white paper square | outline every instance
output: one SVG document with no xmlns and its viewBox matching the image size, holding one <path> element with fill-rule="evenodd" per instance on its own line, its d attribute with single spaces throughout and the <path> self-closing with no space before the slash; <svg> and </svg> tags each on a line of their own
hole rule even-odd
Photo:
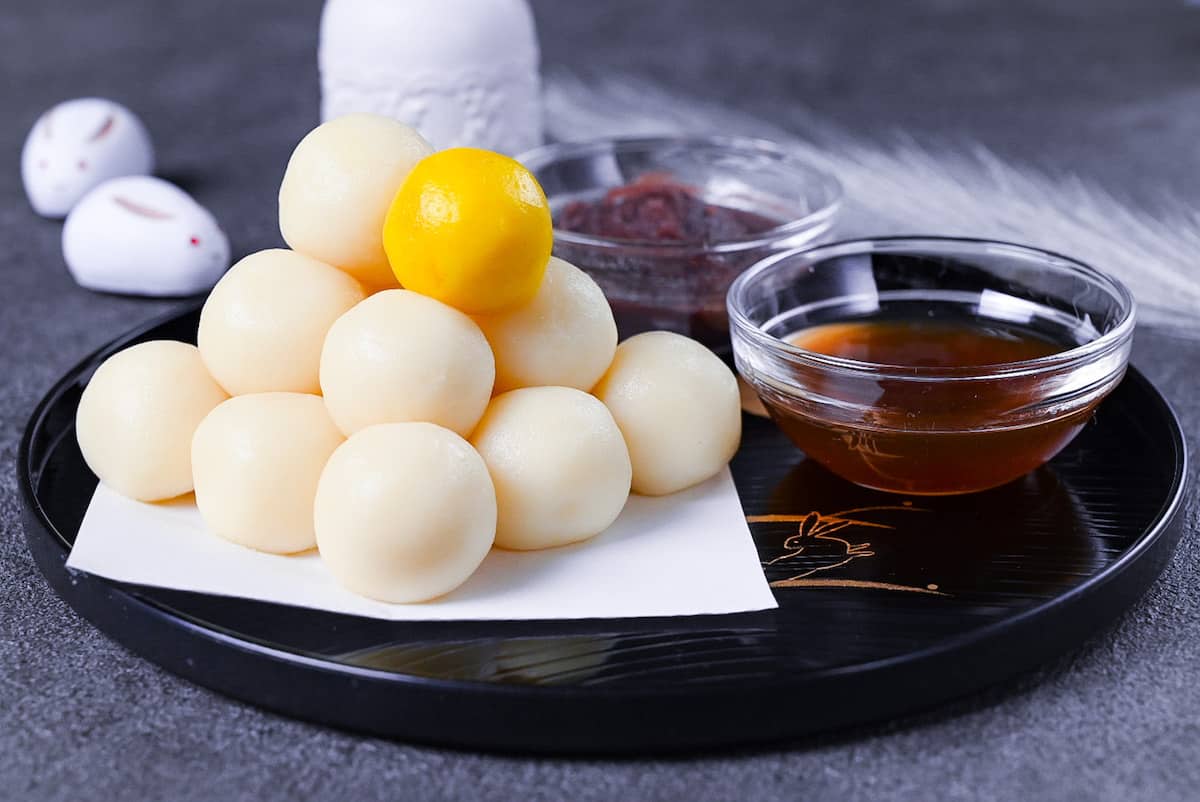
<svg viewBox="0 0 1200 802">
<path fill-rule="evenodd" d="M 129 500 L 100 484 L 92 500 L 67 563 L 69 567 L 119 581 L 267 601 L 389 620 L 514 620 L 642 617 L 732 613 L 777 607 L 765 578 L 728 468 L 701 486 L 663 498 L 632 496 L 618 520 L 605 532 L 587 542 L 538 552 L 510 552 L 494 549 L 463 586 L 442 598 L 422 604 L 387 604 L 357 596 L 338 585 L 315 552 L 297 556 L 267 555 L 227 542 L 207 532 L 194 503 L 190 499 L 160 504 L 147 504 Z"/>
</svg>

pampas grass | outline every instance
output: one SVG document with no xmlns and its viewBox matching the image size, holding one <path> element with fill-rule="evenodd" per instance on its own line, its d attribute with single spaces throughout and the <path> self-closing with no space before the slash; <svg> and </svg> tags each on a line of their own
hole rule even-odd
<svg viewBox="0 0 1200 802">
<path fill-rule="evenodd" d="M 1007 162 L 982 146 L 932 151 L 908 139 L 886 146 L 869 142 L 809 115 L 798 116 L 802 133 L 698 99 L 673 94 L 643 81 L 622 77 L 587 80 L 561 73 L 548 76 L 545 91 L 547 130 L 557 140 L 640 135 L 713 134 L 761 137 L 792 145 L 810 161 L 836 174 L 845 186 L 847 203 L 836 233 L 843 237 L 901 234 L 968 236 L 1014 241 L 1068 254 L 1122 279 L 1139 301 L 1140 323 L 1200 338 L 1200 215 L 1180 201 L 1165 200 L 1153 214 L 1122 203 L 1100 187 L 1077 177 L 1063 178 Z"/>
</svg>

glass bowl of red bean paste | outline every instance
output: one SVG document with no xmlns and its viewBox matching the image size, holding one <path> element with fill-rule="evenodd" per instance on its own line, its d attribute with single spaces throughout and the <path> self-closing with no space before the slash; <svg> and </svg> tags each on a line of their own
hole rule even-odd
<svg viewBox="0 0 1200 802">
<path fill-rule="evenodd" d="M 536 176 L 548 196 L 554 220 L 554 254 L 589 272 L 611 301 L 622 338 L 644 330 L 665 329 L 684 333 L 720 351 L 730 348 L 725 296 L 735 277 L 766 255 L 826 239 L 842 199 L 841 185 L 833 176 L 809 164 L 788 148 L 766 141 L 745 138 L 701 137 L 624 139 L 551 144 L 518 157 Z"/>
</svg>

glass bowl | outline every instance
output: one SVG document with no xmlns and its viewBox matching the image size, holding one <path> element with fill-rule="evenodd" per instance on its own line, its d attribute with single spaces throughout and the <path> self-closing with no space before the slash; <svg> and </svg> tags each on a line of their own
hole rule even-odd
<svg viewBox="0 0 1200 802">
<path fill-rule="evenodd" d="M 1012 481 L 1054 457 L 1085 426 L 1097 405 L 1120 381 L 1126 369 L 1134 328 L 1135 304 L 1130 292 L 1115 279 L 1070 258 L 1023 246 L 979 240 L 920 237 L 849 241 L 774 255 L 742 274 L 729 290 L 728 305 L 736 366 L 780 427 L 810 457 L 845 479 L 873 489 L 916 495 L 942 495 L 978 491 Z M 825 355 L 784 342 L 801 330 L 828 323 L 929 320 L 977 327 L 1050 341 L 1063 350 L 1038 358 L 972 367 L 934 367 L 885 365 Z"/>
<path fill-rule="evenodd" d="M 554 254 L 589 272 L 610 299 L 622 337 L 650 329 L 667 329 L 694 337 L 711 346 L 729 348 L 725 295 L 734 277 L 768 254 L 818 241 L 831 227 L 843 193 L 835 177 L 812 166 L 786 148 L 766 141 L 742 138 L 697 137 L 626 139 L 551 144 L 517 157 L 534 173 L 546 193 L 555 219 Z M 644 241 L 603 237 L 563 230 L 556 226 L 564 209 L 574 201 L 597 202 L 609 191 L 648 175 L 661 175 L 692 188 L 704 201 L 770 218 L 780 224 L 755 235 L 701 244 Z"/>
</svg>

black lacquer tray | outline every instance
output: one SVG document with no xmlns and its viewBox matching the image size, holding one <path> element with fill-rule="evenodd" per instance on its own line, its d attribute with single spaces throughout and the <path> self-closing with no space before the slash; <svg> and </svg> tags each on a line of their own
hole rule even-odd
<svg viewBox="0 0 1200 802">
<path fill-rule="evenodd" d="M 96 483 L 78 452 L 72 423 L 82 386 L 105 355 L 136 341 L 161 337 L 194 341 L 198 306 L 124 336 L 71 371 L 38 406 L 26 431 L 18 460 L 30 550 L 48 581 L 67 603 L 117 642 L 182 676 L 242 700 L 313 721 L 389 736 L 466 747 L 542 752 L 638 754 L 780 739 L 887 718 L 922 709 L 1015 675 L 1076 646 L 1109 624 L 1142 594 L 1164 567 L 1178 541 L 1186 466 L 1185 445 L 1173 413 L 1153 387 L 1133 369 L 1078 439 L 1050 465 L 1003 488 L 965 497 L 907 498 L 858 489 L 806 460 L 767 421 L 749 417 L 733 471 L 764 567 L 781 606 L 776 611 L 729 616 L 569 622 L 396 623 L 262 603 L 126 585 L 66 570 L 63 565 Z"/>
</svg>

